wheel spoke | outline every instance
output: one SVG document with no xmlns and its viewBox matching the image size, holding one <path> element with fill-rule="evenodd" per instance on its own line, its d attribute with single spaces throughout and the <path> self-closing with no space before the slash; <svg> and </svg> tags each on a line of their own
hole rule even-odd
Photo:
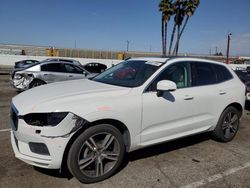
<svg viewBox="0 0 250 188">
<path fill-rule="evenodd" d="M 234 133 L 236 132 L 236 128 L 233 126 L 231 126 L 230 129 L 231 133 L 235 134 Z"/>
<path fill-rule="evenodd" d="M 110 152 L 104 152 L 102 156 L 107 159 L 114 161 L 117 161 L 118 159 L 119 154 L 118 153 Z"/>
<path fill-rule="evenodd" d="M 234 123 L 238 120 L 238 116 L 235 114 L 234 114 L 230 121 L 232 125 Z"/>
<path fill-rule="evenodd" d="M 84 143 L 93 151 L 95 151 L 94 147 L 87 141 Z"/>
<path fill-rule="evenodd" d="M 102 148 L 107 149 L 113 141 L 114 140 L 114 136 L 110 135 L 112 134 L 107 134 L 104 139 L 102 143 Z"/>
<path fill-rule="evenodd" d="M 228 128 L 228 123 L 224 122 L 222 126 L 222 130 L 224 130 Z"/>
<path fill-rule="evenodd" d="M 85 168 L 95 161 L 95 157 L 86 157 L 88 158 L 81 159 L 78 164 L 79 164 L 81 170 Z"/>
<path fill-rule="evenodd" d="M 103 175 L 103 163 L 99 158 L 96 162 L 96 177 Z"/>
<path fill-rule="evenodd" d="M 89 139 L 92 144 L 94 147 L 95 148 L 97 149 L 98 147 L 96 143 L 92 137 L 89 138 Z"/>
<path fill-rule="evenodd" d="M 227 121 L 230 122 L 232 118 L 232 112 L 229 112 L 227 116 Z"/>
</svg>

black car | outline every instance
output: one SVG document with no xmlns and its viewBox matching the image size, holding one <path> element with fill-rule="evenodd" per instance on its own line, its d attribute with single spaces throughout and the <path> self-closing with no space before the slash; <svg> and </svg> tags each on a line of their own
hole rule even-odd
<svg viewBox="0 0 250 188">
<path fill-rule="evenodd" d="M 93 73 L 100 73 L 107 69 L 107 66 L 104 64 L 93 62 L 89 63 L 88 63 L 84 65 L 84 70 L 85 68 L 88 72 Z"/>
<path fill-rule="evenodd" d="M 19 68 L 26 68 L 33 64 L 40 62 L 36 60 L 23 60 L 21 61 L 15 62 L 14 68 L 16 69 Z"/>
</svg>

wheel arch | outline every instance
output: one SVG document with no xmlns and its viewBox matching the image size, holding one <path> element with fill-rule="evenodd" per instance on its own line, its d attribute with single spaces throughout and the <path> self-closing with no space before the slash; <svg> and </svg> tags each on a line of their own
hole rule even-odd
<svg viewBox="0 0 250 188">
<path fill-rule="evenodd" d="M 240 114 L 240 118 L 242 116 L 243 112 L 243 108 L 241 104 L 237 102 L 235 102 L 230 104 L 223 110 L 223 111 L 229 107 L 231 106 L 237 109 L 240 113 L 239 116 Z"/>
</svg>

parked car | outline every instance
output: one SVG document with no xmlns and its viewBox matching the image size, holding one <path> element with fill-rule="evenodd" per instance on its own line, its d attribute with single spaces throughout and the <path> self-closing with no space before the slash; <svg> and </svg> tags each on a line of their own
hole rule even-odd
<svg viewBox="0 0 250 188">
<path fill-rule="evenodd" d="M 66 164 L 71 173 L 80 181 L 84 183 L 91 183 L 101 181 L 111 176 L 117 171 L 123 160 L 124 154 L 147 146 L 203 132 L 212 132 L 213 137 L 222 142 L 230 142 L 237 133 L 245 102 L 245 86 L 233 71 L 226 65 L 213 61 L 186 57 L 184 58 L 132 58 L 109 69 L 92 79 L 78 80 L 50 84 L 35 88 L 20 94 L 12 99 L 11 112 L 11 142 L 16 157 L 29 164 L 43 168 L 54 169 L 60 169 L 62 164 Z"/>
<path fill-rule="evenodd" d="M 11 82 L 14 87 L 19 90 L 24 90 L 46 84 L 54 82 L 70 80 L 88 78 L 95 76 L 84 69 L 78 66 L 71 63 L 59 62 L 61 63 L 50 61 L 52 62 L 45 61 L 30 67 L 24 70 L 14 72 L 14 74 L 12 77 Z"/>
<path fill-rule="evenodd" d="M 21 69 L 19 68 L 24 69 L 34 64 L 40 62 L 36 60 L 20 60 L 22 61 L 15 62 L 14 68 L 16 69 L 18 68 Z"/>
<path fill-rule="evenodd" d="M 104 64 L 93 62 L 89 63 L 88 63 L 83 66 L 85 69 L 91 73 L 100 73 L 106 70 L 107 68 L 108 67 Z"/>
</svg>

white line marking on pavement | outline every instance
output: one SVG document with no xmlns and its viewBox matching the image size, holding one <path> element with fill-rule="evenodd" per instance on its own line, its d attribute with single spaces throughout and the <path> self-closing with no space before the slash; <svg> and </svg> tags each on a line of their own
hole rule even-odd
<svg viewBox="0 0 250 188">
<path fill-rule="evenodd" d="M 12 129 L 1 129 L 0 132 L 8 132 Z"/>
<path fill-rule="evenodd" d="M 183 188 L 195 188 L 200 186 L 205 185 L 208 183 L 216 181 L 225 177 L 233 174 L 237 172 L 250 167 L 250 162 L 248 162 L 244 164 L 234 168 L 232 168 L 223 172 L 219 173 L 214 175 L 201 180 L 196 182 L 194 182 L 188 185 L 180 187 Z"/>
</svg>

